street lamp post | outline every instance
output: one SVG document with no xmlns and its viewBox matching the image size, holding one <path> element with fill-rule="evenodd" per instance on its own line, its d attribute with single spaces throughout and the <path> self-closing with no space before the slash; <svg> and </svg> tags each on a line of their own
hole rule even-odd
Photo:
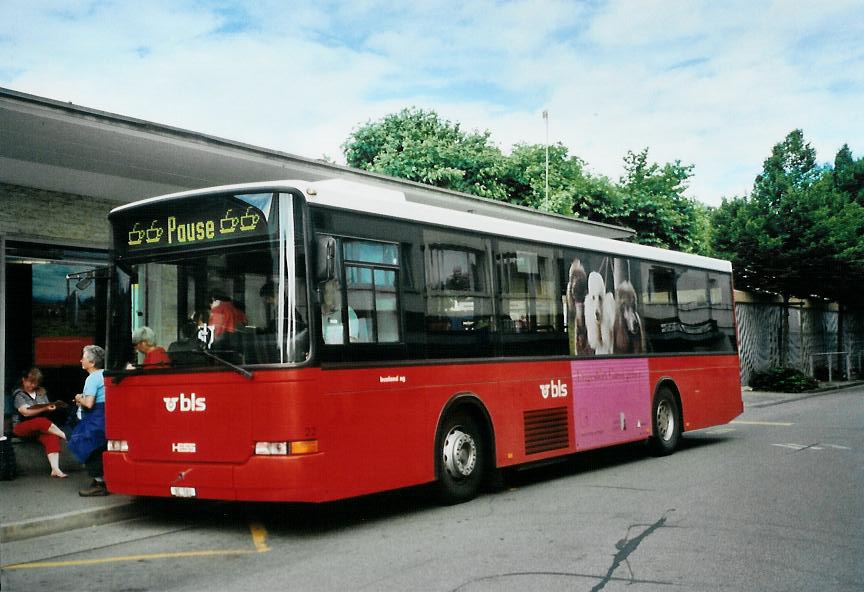
<svg viewBox="0 0 864 592">
<path fill-rule="evenodd" d="M 549 131 L 548 110 L 543 109 L 542 115 L 545 123 L 545 190 L 544 205 L 548 210 L 549 204 L 549 198 L 548 200 L 549 192 Z"/>
</svg>

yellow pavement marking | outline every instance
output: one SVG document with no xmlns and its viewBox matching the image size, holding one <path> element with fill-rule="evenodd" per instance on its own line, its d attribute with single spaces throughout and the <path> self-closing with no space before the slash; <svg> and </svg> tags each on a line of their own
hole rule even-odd
<svg viewBox="0 0 864 592">
<path fill-rule="evenodd" d="M 201 557 L 234 555 L 253 554 L 259 551 L 247 549 L 228 549 L 226 550 L 209 550 L 159 553 L 123 556 L 84 560 L 51 561 L 16 564 L 3 566 L 3 569 L 11 570 L 66 567 L 92 565 L 120 562 L 191 557 Z"/>
<path fill-rule="evenodd" d="M 235 555 L 245 555 L 266 552 L 270 550 L 266 542 L 267 532 L 263 525 L 253 522 L 249 527 L 255 549 L 229 549 L 169 552 L 111 557 L 96 559 L 90 559 L 59 561 L 48 561 L 3 565 L 2 569 L 13 570 L 51 568 L 96 565 L 110 563 L 165 559 L 207 557 Z"/>
<path fill-rule="evenodd" d="M 269 551 L 269 547 L 266 542 L 267 532 L 263 525 L 259 523 L 251 523 L 249 526 L 255 548 L 257 552 L 264 552 Z"/>
<path fill-rule="evenodd" d="M 775 426 L 788 427 L 794 425 L 794 423 L 786 422 L 755 421 L 737 420 L 732 420 L 731 424 L 745 425 L 764 426 Z"/>
</svg>

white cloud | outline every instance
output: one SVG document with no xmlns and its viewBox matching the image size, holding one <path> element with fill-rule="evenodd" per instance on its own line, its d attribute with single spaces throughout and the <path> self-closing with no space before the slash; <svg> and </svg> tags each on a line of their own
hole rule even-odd
<svg viewBox="0 0 864 592">
<path fill-rule="evenodd" d="M 748 191 L 770 148 L 794 128 L 801 128 L 827 162 L 845 141 L 858 156 L 864 151 L 864 125 L 857 116 L 864 92 L 864 8 L 853 0 L 816 6 L 790 0 L 771 3 L 613 0 L 601 4 L 565 1 L 475 2 L 438 1 L 401 5 L 380 1 L 307 3 L 266 0 L 252 4 L 223 2 L 216 9 L 199 2 L 27 2 L 8 0 L 0 5 L 0 86 L 308 156 L 341 158 L 341 145 L 355 126 L 411 105 L 432 109 L 469 129 L 489 129 L 502 149 L 518 142 L 541 143 L 546 140 L 541 110 L 548 107 L 550 140 L 563 142 L 595 171 L 617 179 L 624 152 L 649 146 L 652 159 L 696 165 L 690 192 L 708 203 Z"/>
</svg>

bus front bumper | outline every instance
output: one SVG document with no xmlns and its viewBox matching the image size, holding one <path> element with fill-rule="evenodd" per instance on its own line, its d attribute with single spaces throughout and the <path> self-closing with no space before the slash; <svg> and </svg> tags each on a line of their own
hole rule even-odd
<svg viewBox="0 0 864 592">
<path fill-rule="evenodd" d="M 205 499 L 256 501 L 320 502 L 328 500 L 325 486 L 324 455 L 319 453 L 301 456 L 255 456 L 241 464 L 213 463 L 133 461 L 126 452 L 105 452 L 103 456 L 106 482 L 110 492 L 125 495 L 156 497 L 191 497 Z"/>
</svg>

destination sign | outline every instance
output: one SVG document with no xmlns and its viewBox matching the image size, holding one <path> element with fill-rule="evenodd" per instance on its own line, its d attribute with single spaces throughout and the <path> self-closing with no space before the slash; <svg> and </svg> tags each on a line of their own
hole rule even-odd
<svg viewBox="0 0 864 592">
<path fill-rule="evenodd" d="M 152 249 L 203 245 L 207 243 L 249 238 L 268 234 L 267 217 L 255 206 L 234 197 L 219 199 L 198 200 L 183 203 L 172 209 L 170 202 L 158 210 L 150 206 L 136 213 L 130 212 L 129 217 L 117 224 L 116 229 L 123 233 L 116 237 L 119 246 L 128 253 Z"/>
</svg>

